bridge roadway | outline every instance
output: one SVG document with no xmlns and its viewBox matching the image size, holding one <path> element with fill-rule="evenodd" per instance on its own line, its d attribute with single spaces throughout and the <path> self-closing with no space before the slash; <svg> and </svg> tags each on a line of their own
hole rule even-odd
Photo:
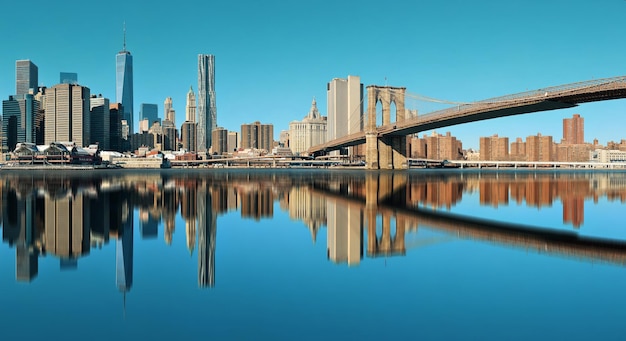
<svg viewBox="0 0 626 341">
<path fill-rule="evenodd" d="M 626 98 L 626 76 L 608 78 L 563 85 L 499 97 L 462 105 L 422 115 L 402 121 L 380 126 L 375 129 L 379 137 L 390 136 L 403 136 L 439 128 L 500 117 L 574 107 L 582 103 Z M 366 132 L 362 131 L 339 138 L 310 148 L 308 153 L 316 153 L 335 150 L 346 147 L 358 145 L 365 143 Z"/>
<path fill-rule="evenodd" d="M 568 258 L 581 259 L 596 262 L 603 262 L 626 266 L 626 241 L 581 236 L 574 232 L 517 224 L 504 223 L 490 220 L 470 217 L 410 206 L 400 203 L 388 196 L 377 203 L 375 207 L 368 208 L 367 202 L 372 200 L 359 197 L 350 197 L 332 190 L 316 187 L 312 192 L 350 206 L 355 206 L 367 213 L 367 209 L 374 210 L 376 214 L 395 217 L 397 222 L 401 220 L 415 226 L 420 225 L 445 232 L 456 236 L 461 239 L 467 239 L 514 247 L 546 254 L 562 256 Z"/>
</svg>

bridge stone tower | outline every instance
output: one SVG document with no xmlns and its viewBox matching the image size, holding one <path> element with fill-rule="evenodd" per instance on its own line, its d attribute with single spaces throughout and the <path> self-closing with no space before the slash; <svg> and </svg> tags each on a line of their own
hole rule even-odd
<svg viewBox="0 0 626 341">
<path fill-rule="evenodd" d="M 382 105 L 382 125 L 393 129 L 390 110 L 391 103 L 395 103 L 396 108 L 395 119 L 394 123 L 401 122 L 405 120 L 405 87 L 401 87 L 379 86 L 371 85 L 367 87 L 368 104 L 367 115 L 367 121 L 365 129 L 366 139 L 366 149 L 365 153 L 366 161 L 366 169 L 408 169 L 407 159 L 406 136 L 390 136 L 379 137 L 376 124 L 376 105 L 380 101 Z"/>
</svg>

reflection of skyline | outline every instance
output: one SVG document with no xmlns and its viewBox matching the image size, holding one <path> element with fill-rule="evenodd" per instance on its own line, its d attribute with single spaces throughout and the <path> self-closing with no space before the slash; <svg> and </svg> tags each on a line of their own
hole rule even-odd
<svg viewBox="0 0 626 341">
<path fill-rule="evenodd" d="M 363 257 L 385 257 L 404 254 L 412 247 L 405 244 L 405 233 L 417 230 L 419 220 L 415 216 L 382 213 L 381 209 L 387 205 L 414 207 L 449 208 L 461 201 L 463 194 L 477 192 L 482 205 L 495 206 L 523 203 L 530 207 L 542 207 L 560 199 L 563 205 L 563 222 L 578 228 L 584 221 L 584 205 L 586 200 L 598 201 L 601 197 L 626 202 L 626 173 L 584 173 L 563 177 L 542 173 L 500 174 L 458 173 L 447 176 L 424 173 L 347 173 L 318 172 L 313 176 L 302 176 L 296 172 L 277 177 L 269 173 L 220 172 L 196 177 L 192 174 L 168 175 L 154 174 L 137 176 L 131 173 L 120 177 L 20 176 L 6 173 L 0 181 L 2 232 L 3 241 L 15 248 L 16 281 L 30 282 L 38 276 L 38 257 L 52 256 L 58 258 L 61 269 L 76 269 L 81 258 L 115 240 L 116 250 L 116 286 L 126 294 L 133 285 L 134 214 L 138 215 L 138 235 L 141 240 L 155 240 L 169 245 L 178 232 L 190 254 L 197 252 L 198 286 L 210 288 L 215 285 L 216 270 L 217 216 L 232 210 L 239 210 L 242 219 L 263 219 L 273 217 L 275 201 L 279 201 L 281 209 L 288 211 L 290 219 L 302 221 L 309 230 L 314 243 L 319 229 L 326 227 L 326 250 L 328 259 L 336 264 L 359 265 Z M 185 224 L 176 227 L 178 214 Z M 349 198 L 363 204 L 346 203 Z M 160 229 L 164 239 L 156 239 Z"/>
</svg>

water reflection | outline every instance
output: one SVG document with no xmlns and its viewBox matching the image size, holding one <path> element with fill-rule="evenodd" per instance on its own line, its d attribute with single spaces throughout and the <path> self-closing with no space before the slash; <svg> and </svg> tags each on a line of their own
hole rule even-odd
<svg viewBox="0 0 626 341">
<path fill-rule="evenodd" d="M 302 221 L 310 231 L 313 243 L 317 242 L 318 231 L 326 226 L 326 256 L 331 262 L 358 265 L 364 257 L 404 256 L 411 248 L 430 240 L 408 241 L 406 236 L 424 227 L 436 230 L 451 238 L 472 239 L 546 253 L 623 265 L 626 261 L 626 246 L 623 242 L 577 235 L 576 231 L 549 230 L 458 215 L 448 211 L 468 195 L 478 194 L 480 205 L 492 207 L 508 206 L 510 201 L 530 207 L 551 206 L 558 199 L 563 205 L 563 222 L 578 229 L 584 222 L 585 201 L 591 200 L 596 204 L 601 198 L 626 203 L 626 173 L 612 172 L 536 172 L 484 173 L 387 172 L 236 171 L 190 172 L 175 170 L 155 173 L 119 172 L 76 174 L 4 173 L 0 179 L 2 207 L 2 239 L 16 250 L 16 281 L 31 282 L 38 274 L 40 256 L 51 256 L 59 259 L 61 270 L 77 269 L 81 258 L 115 240 L 116 285 L 124 295 L 131 289 L 133 282 L 135 215 L 137 211 L 140 240 L 157 239 L 161 226 L 165 245 L 170 245 L 175 231 L 184 229 L 188 253 L 197 252 L 197 278 L 199 287 L 213 287 L 215 283 L 215 262 L 218 215 L 237 210 L 243 219 L 259 220 L 273 217 L 275 201 L 294 220 Z M 182 218 L 184 226 L 176 226 L 177 216 Z"/>
</svg>

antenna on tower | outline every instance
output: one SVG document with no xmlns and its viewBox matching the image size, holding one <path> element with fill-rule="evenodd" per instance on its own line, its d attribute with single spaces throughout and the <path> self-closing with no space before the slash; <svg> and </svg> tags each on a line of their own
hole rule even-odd
<svg viewBox="0 0 626 341">
<path fill-rule="evenodd" d="M 125 22 L 124 20 L 123 27 L 123 51 L 126 51 L 126 29 Z"/>
</svg>

